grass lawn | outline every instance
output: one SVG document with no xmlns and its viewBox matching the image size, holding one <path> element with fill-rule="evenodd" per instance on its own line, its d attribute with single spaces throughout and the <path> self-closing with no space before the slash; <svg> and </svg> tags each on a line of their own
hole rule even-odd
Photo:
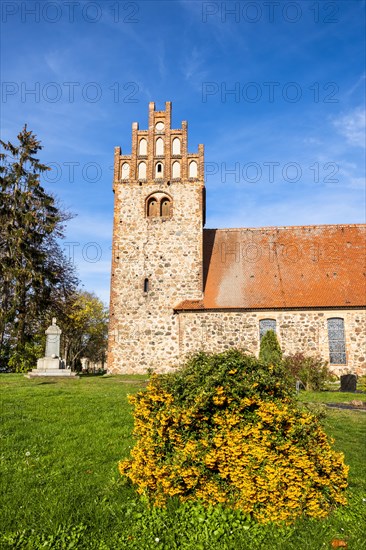
<svg viewBox="0 0 366 550">
<path fill-rule="evenodd" d="M 148 509 L 132 488 L 121 480 L 117 470 L 117 460 L 127 456 L 132 445 L 132 415 L 126 396 L 144 387 L 144 376 L 86 377 L 76 380 L 26 379 L 21 375 L 1 374 L 0 378 L 1 392 L 1 456 L 2 492 L 0 516 L 2 529 L 1 548 L 53 549 L 146 550 L 156 549 L 209 550 L 288 549 L 305 550 L 330 549 L 333 538 L 346 540 L 349 549 L 359 550 L 366 547 L 363 534 L 365 522 L 366 489 L 364 477 L 366 412 L 329 409 L 325 420 L 326 432 L 336 438 L 335 448 L 343 451 L 350 466 L 348 505 L 338 509 L 326 520 L 300 520 L 290 527 L 256 525 L 239 513 L 215 508 L 205 510 L 197 505 L 179 505 L 174 499 L 166 510 Z M 324 392 L 300 394 L 300 400 L 314 402 L 332 402 L 365 399 L 365 395 Z"/>
</svg>

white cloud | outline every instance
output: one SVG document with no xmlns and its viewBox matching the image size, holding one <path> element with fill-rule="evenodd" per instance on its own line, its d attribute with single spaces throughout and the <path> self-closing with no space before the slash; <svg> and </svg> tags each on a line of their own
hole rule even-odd
<svg viewBox="0 0 366 550">
<path fill-rule="evenodd" d="M 194 47 L 191 51 L 186 57 L 183 64 L 183 70 L 184 78 L 194 84 L 200 90 L 203 81 L 207 78 L 208 72 L 206 68 L 207 64 L 203 52 Z"/>
<path fill-rule="evenodd" d="M 365 109 L 360 108 L 355 108 L 354 110 L 333 120 L 333 124 L 342 135 L 346 137 L 347 141 L 350 145 L 365 148 L 365 137 L 366 115 Z"/>
</svg>

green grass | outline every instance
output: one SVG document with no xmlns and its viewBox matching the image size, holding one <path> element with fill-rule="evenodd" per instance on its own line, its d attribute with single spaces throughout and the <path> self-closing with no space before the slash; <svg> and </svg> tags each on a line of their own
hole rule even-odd
<svg viewBox="0 0 366 550">
<path fill-rule="evenodd" d="M 308 403 L 310 402 L 317 403 L 346 403 L 354 400 L 366 402 L 366 393 L 352 393 L 336 391 L 328 391 L 314 392 L 310 391 L 306 392 L 305 391 L 301 391 L 298 396 L 300 401 Z"/>
<path fill-rule="evenodd" d="M 239 513 L 226 511 L 218 507 L 206 510 L 198 505 L 181 505 L 173 499 L 167 510 L 149 509 L 130 486 L 124 483 L 117 471 L 118 459 L 127 456 L 132 445 L 132 415 L 126 396 L 144 387 L 145 377 L 84 377 L 78 380 L 29 380 L 20 375 L 2 374 L 0 378 L 2 423 L 1 448 L 2 497 L 0 514 L 3 536 L 0 548 L 50 549 L 149 550 L 156 548 L 167 550 L 246 550 L 263 548 L 297 550 L 328 549 L 333 538 L 341 538 L 347 541 L 349 550 L 366 548 L 363 535 L 363 526 L 365 522 L 366 490 L 364 478 L 366 412 L 327 409 L 325 423 L 326 431 L 336 439 L 335 447 L 343 451 L 350 466 L 348 505 L 333 512 L 329 518 L 321 521 L 301 519 L 292 527 L 258 526 Z M 300 393 L 300 400 L 309 402 L 344 401 L 365 398 L 359 395 L 332 392 Z"/>
</svg>

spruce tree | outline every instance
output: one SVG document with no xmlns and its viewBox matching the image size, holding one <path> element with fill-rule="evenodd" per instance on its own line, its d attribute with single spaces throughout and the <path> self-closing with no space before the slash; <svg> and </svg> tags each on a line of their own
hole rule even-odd
<svg viewBox="0 0 366 550">
<path fill-rule="evenodd" d="M 50 169 L 37 158 L 37 154 L 42 148 L 40 141 L 25 125 L 17 137 L 19 142 L 15 145 L 0 140 L 4 152 L 0 152 L 0 342 L 0 361 L 5 364 L 13 352 L 22 350 L 39 328 L 39 324 L 58 292 L 63 289 L 68 293 L 73 292 L 77 281 L 72 267 L 66 259 L 57 240 L 63 237 L 64 221 L 69 217 L 56 206 L 54 197 L 46 192 L 40 181 L 41 174 Z"/>
<path fill-rule="evenodd" d="M 268 330 L 263 336 L 261 340 L 260 345 L 259 359 L 262 361 L 267 363 L 278 364 L 282 361 L 282 352 L 276 334 L 273 330 Z"/>
</svg>

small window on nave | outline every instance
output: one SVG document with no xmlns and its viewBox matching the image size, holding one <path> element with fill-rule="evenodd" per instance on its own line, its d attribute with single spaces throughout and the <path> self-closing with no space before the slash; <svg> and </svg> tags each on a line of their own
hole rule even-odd
<svg viewBox="0 0 366 550">
<path fill-rule="evenodd" d="M 343 318 L 329 318 L 327 322 L 328 333 L 329 351 L 329 361 L 331 365 L 337 364 L 342 365 L 347 364 L 345 339 L 344 320 Z"/>
<path fill-rule="evenodd" d="M 271 330 L 275 332 L 276 332 L 276 320 L 272 319 L 263 319 L 259 321 L 259 325 L 260 339 L 261 340 L 266 333 L 267 331 Z"/>
</svg>

